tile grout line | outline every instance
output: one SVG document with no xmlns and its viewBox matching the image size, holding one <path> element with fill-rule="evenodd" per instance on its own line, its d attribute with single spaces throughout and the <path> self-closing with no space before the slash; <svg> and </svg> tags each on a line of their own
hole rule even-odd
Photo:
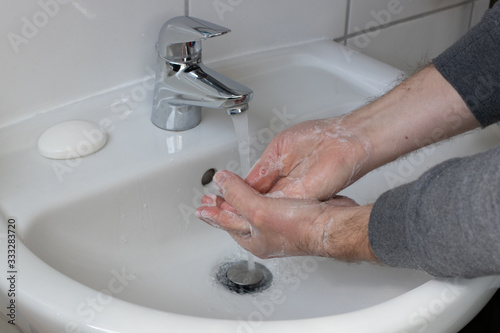
<svg viewBox="0 0 500 333">
<path fill-rule="evenodd" d="M 467 4 L 475 2 L 477 0 L 467 0 L 456 4 L 441 8 L 430 11 L 398 20 L 384 24 L 379 25 L 371 29 L 366 29 L 356 32 L 349 34 L 347 34 L 339 38 L 333 40 L 336 42 L 346 42 L 350 38 L 356 37 L 365 34 L 370 33 L 390 27 L 399 24 L 404 23 L 418 19 L 437 13 Z"/>
<path fill-rule="evenodd" d="M 344 37 L 344 45 L 347 45 L 347 38 L 349 27 L 350 22 L 351 4 L 351 0 L 347 0 L 346 7 L 346 16 L 344 30 L 343 39 Z"/>
<path fill-rule="evenodd" d="M 474 10 L 476 2 L 474 2 L 476 1 L 472 2 L 470 10 L 469 19 L 468 29 L 469 31 L 472 27 L 472 22 Z"/>
</svg>

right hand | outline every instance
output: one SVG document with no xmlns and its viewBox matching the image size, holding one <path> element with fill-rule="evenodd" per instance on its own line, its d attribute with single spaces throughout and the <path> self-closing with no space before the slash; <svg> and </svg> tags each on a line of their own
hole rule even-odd
<svg viewBox="0 0 500 333">
<path fill-rule="evenodd" d="M 346 261 L 377 261 L 371 249 L 368 239 L 368 223 L 372 205 L 360 206 L 349 198 L 337 196 L 327 201 L 294 199 L 290 198 L 270 198 L 257 192 L 238 176 L 228 171 L 218 171 L 214 177 L 214 182 L 224 196 L 206 195 L 201 200 L 203 205 L 196 210 L 196 216 L 210 225 L 227 231 L 242 247 L 260 258 L 266 258 L 309 255 L 330 257 Z"/>
<path fill-rule="evenodd" d="M 261 193 L 266 193 L 291 198 L 327 200 L 369 171 L 365 166 L 369 156 L 370 144 L 357 126 L 349 126 L 348 115 L 335 118 L 307 121 L 294 126 L 278 134 L 267 147 L 259 161 L 255 164 L 245 180 L 248 184 Z"/>
</svg>

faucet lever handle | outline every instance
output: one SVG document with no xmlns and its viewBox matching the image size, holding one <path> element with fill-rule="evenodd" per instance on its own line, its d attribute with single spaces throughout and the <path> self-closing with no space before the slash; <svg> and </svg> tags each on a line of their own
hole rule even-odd
<svg viewBox="0 0 500 333">
<path fill-rule="evenodd" d="M 201 19 L 185 16 L 178 16 L 167 21 L 160 30 L 160 34 L 158 42 L 160 46 L 165 46 L 180 43 L 186 43 L 218 36 L 230 32 L 230 29 Z"/>
</svg>

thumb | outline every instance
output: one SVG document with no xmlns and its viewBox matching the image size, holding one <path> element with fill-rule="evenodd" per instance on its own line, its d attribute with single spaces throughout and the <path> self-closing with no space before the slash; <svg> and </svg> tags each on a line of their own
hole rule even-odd
<svg viewBox="0 0 500 333">
<path fill-rule="evenodd" d="M 241 178 L 237 175 L 231 172 L 224 170 L 225 171 L 220 171 L 215 174 L 214 179 L 215 184 L 223 196 L 225 201 L 235 209 L 238 213 L 247 218 L 253 214 L 263 203 L 263 197 L 254 189 Z"/>
<path fill-rule="evenodd" d="M 282 166 L 279 155 L 276 151 L 273 146 L 268 146 L 268 147 L 261 157 L 257 162 L 252 168 L 246 178 L 246 182 L 252 187 L 261 193 L 267 193 L 271 188 L 282 172 Z"/>
</svg>

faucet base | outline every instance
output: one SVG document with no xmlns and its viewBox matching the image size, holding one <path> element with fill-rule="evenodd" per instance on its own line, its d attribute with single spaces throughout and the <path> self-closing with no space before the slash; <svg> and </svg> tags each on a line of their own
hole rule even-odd
<svg viewBox="0 0 500 333">
<path fill-rule="evenodd" d="M 161 103 L 161 104 L 152 115 L 151 118 L 153 124 L 162 129 L 172 131 L 184 131 L 196 127 L 201 121 L 201 106 L 179 105 L 171 105 L 167 103 Z"/>
</svg>

